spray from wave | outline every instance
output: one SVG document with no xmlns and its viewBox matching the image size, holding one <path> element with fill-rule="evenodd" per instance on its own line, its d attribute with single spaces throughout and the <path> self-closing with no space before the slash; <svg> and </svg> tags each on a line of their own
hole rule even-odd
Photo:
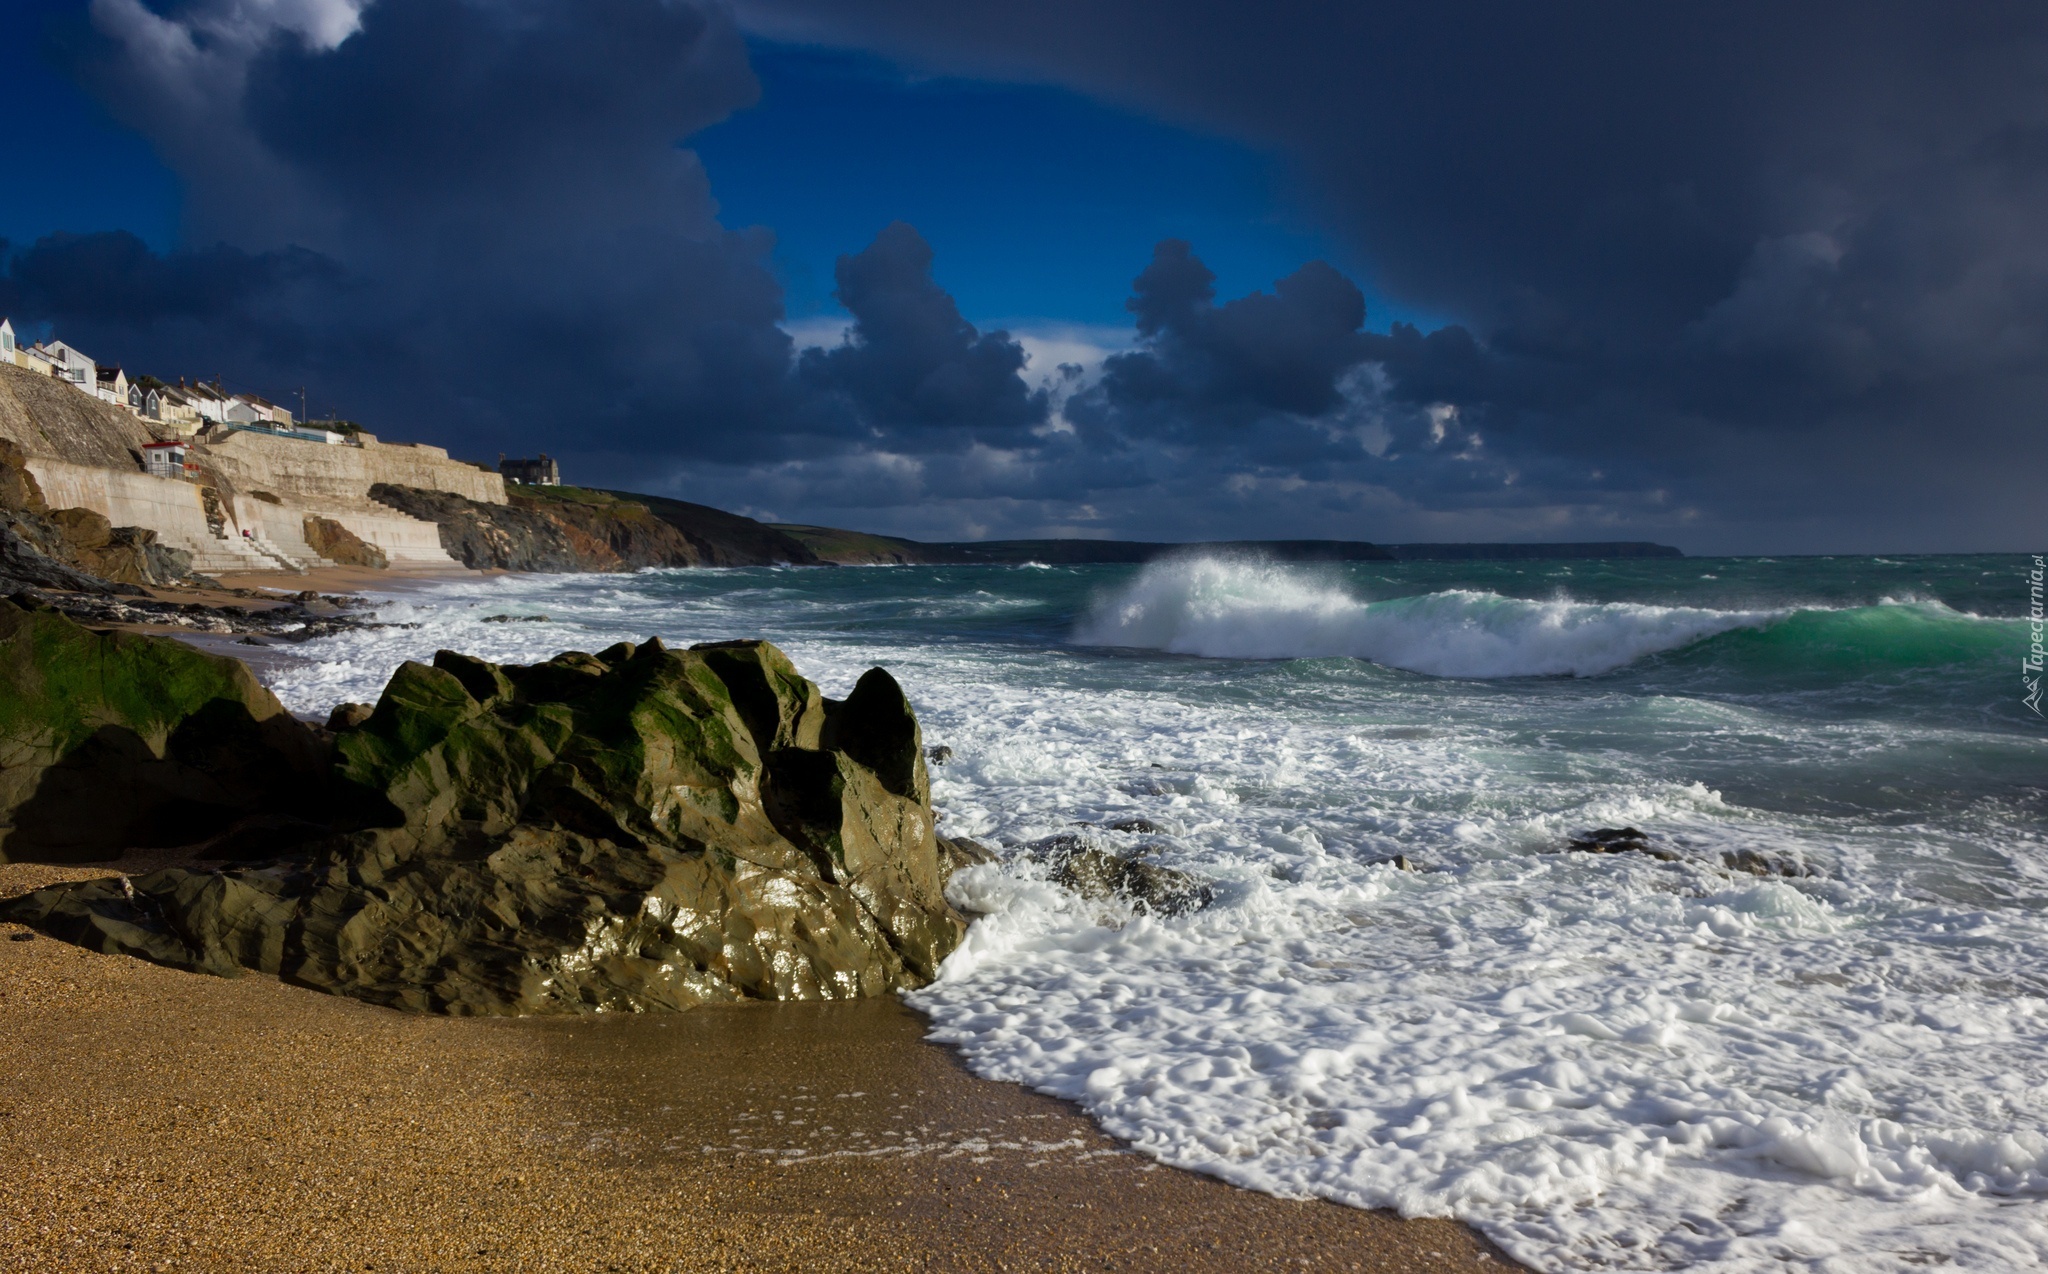
<svg viewBox="0 0 2048 1274">
<path fill-rule="evenodd" d="M 1350 657 L 1409 671 L 1444 677 L 1592 676 L 1735 629 L 1760 627 L 1785 616 L 1785 611 L 1728 611 L 1635 604 L 1526 600 L 1461 589 L 1375 602 L 1361 601 L 1337 583 L 1309 571 L 1263 563 L 1202 558 L 1154 562 L 1120 591 L 1097 602 L 1073 635 L 1080 644 L 1134 647 L 1210 657 L 1260 659 Z"/>
</svg>

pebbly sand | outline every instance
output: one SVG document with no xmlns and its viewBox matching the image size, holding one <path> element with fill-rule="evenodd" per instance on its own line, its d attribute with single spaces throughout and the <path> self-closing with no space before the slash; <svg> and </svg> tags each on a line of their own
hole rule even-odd
<svg viewBox="0 0 2048 1274">
<path fill-rule="evenodd" d="M 923 1020 L 898 1001 L 763 1005 L 640 1018 L 469 1020 L 407 1015 L 249 975 L 228 981 L 85 951 L 0 922 L 0 1271 L 165 1271 L 1264 1270 L 1460 1271 L 1520 1269 L 1465 1226 L 1264 1196 L 1156 1164 L 1120 1146 L 1065 1102 L 971 1076 L 949 1050 L 923 1041 Z M 221 581 L 230 588 L 334 593 L 405 586 L 402 573 L 339 569 L 301 575 L 244 573 Z M 66 867 L 0 863 L 0 898 L 62 880 L 153 870 L 175 856 L 135 856 L 116 863 Z M 174 629 L 165 634 L 264 665 L 262 649 Z"/>
<path fill-rule="evenodd" d="M 765 1005 L 657 1017 L 487 1020 L 411 1016 L 251 976 L 228 981 L 98 954 L 0 925 L 0 1271 L 231 1270 L 489 1271 L 934 1270 L 1500 1270 L 1517 1268 L 1462 1225 L 1272 1198 L 1157 1165 L 1120 1147 L 1065 1103 L 971 1076 L 899 1001 Z M 139 857 L 104 867 L 0 864 L 0 896 L 117 869 L 136 874 L 160 864 Z"/>
</svg>

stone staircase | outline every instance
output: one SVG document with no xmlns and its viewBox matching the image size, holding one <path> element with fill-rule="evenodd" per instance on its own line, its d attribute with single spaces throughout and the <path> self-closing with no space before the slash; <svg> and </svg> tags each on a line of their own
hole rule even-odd
<svg viewBox="0 0 2048 1274">
<path fill-rule="evenodd" d="M 275 566 L 279 568 L 303 574 L 310 568 L 307 560 L 294 557 L 278 545 L 261 530 L 252 530 L 246 541 Z M 322 561 L 307 548 L 306 553 L 313 563 Z"/>
</svg>

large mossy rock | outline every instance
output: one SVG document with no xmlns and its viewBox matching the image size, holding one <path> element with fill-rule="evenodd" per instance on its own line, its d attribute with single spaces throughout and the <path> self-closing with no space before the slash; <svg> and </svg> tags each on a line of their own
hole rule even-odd
<svg viewBox="0 0 2048 1274">
<path fill-rule="evenodd" d="M 205 653 L 170 639 L 89 630 L 53 610 L 0 601 L 0 861 L 84 862 L 112 858 L 128 848 L 183 845 L 202 840 L 253 814 L 317 814 L 327 790 L 327 752 L 319 736 L 291 717 L 240 661 Z"/>
<path fill-rule="evenodd" d="M 336 779 L 344 821 L 356 827 L 303 858 L 221 873 L 173 869 L 134 879 L 42 890 L 0 912 L 88 946 L 220 974 L 253 967 L 308 986 L 403 1008 L 470 1015 L 684 1008 L 713 1000 L 851 998 L 925 983 L 964 933 L 964 921 L 945 903 L 917 721 L 888 673 L 871 669 L 844 703 L 825 700 L 773 645 L 729 642 L 674 652 L 655 640 L 523 667 L 499 666 L 451 652 L 400 668 L 369 717 L 336 737 Z"/>
</svg>

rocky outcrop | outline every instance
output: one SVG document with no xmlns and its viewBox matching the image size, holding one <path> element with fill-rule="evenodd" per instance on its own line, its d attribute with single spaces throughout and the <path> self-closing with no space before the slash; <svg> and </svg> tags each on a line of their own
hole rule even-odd
<svg viewBox="0 0 2048 1274">
<path fill-rule="evenodd" d="M 508 505 L 489 505 L 444 492 L 379 484 L 369 492 L 378 502 L 438 525 L 445 549 L 468 567 L 484 569 L 597 572 L 663 567 L 816 564 L 819 559 L 796 541 L 750 519 L 676 501 L 571 487 L 513 487 Z"/>
<path fill-rule="evenodd" d="M 571 572 L 621 569 L 615 555 L 606 552 L 600 560 L 589 543 L 579 545 L 560 522 L 529 508 L 483 503 L 448 492 L 380 483 L 369 488 L 369 498 L 408 515 L 437 525 L 442 545 L 450 556 L 468 568 L 531 572 Z"/>
<path fill-rule="evenodd" d="M 219 872 L 171 869 L 126 881 L 49 888 L 0 908 L 0 914 L 93 948 L 221 974 L 254 968 L 309 986 L 401 1008 L 462 1014 L 672 1009 L 737 998 L 818 999 L 874 995 L 927 982 L 961 937 L 965 922 L 945 904 L 917 722 L 895 681 L 875 668 L 844 702 L 828 701 L 768 643 L 722 643 L 675 652 L 652 640 L 526 667 L 498 666 L 450 652 L 399 669 L 371 713 L 336 713 L 337 826 L 354 829 L 266 866 Z"/>
<path fill-rule="evenodd" d="M 57 561 L 19 533 L 19 521 L 0 512 L 0 591 L 10 595 L 25 590 L 52 589 L 70 592 L 108 594 L 116 591 L 115 586 Z"/>
<path fill-rule="evenodd" d="M 104 515 L 86 508 L 50 508 L 21 448 L 11 441 L 0 439 L 0 587 L 10 592 L 25 588 L 48 588 L 97 593 L 116 592 L 107 585 L 141 586 L 170 584 L 190 575 L 191 555 L 159 543 L 155 531 L 133 526 L 115 527 Z"/>
<path fill-rule="evenodd" d="M 241 661 L 208 654 L 173 640 L 131 634 L 94 632 L 51 610 L 0 601 L 0 860 L 59 862 L 100 861 L 133 847 L 185 845 L 217 835 L 247 815 L 262 813 L 316 814 L 325 796 L 326 752 L 318 736 L 288 715 Z"/>
<path fill-rule="evenodd" d="M 303 519 L 303 534 L 306 542 L 316 553 L 338 565 L 382 570 L 389 567 L 389 558 L 380 548 L 363 540 L 343 524 L 329 517 L 308 514 Z"/>
<path fill-rule="evenodd" d="M 512 486 L 509 495 L 512 506 L 540 513 L 584 537 L 617 564 L 613 570 L 703 565 L 703 554 L 675 527 L 653 515 L 647 504 L 610 493 L 580 488 Z"/>
</svg>

